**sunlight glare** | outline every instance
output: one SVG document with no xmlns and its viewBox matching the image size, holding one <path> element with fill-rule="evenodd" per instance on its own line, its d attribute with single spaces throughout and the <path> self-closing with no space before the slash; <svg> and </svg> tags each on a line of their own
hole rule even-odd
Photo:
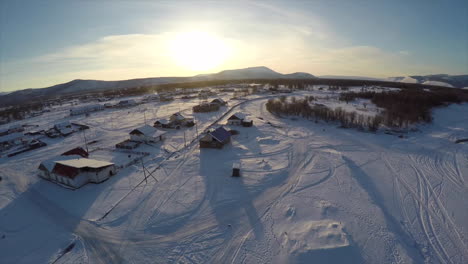
<svg viewBox="0 0 468 264">
<path fill-rule="evenodd" d="M 170 42 L 170 54 L 175 63 L 180 66 L 192 71 L 206 71 L 218 67 L 226 61 L 230 54 L 230 49 L 227 43 L 221 39 L 205 32 L 186 32 L 177 34 Z"/>
</svg>

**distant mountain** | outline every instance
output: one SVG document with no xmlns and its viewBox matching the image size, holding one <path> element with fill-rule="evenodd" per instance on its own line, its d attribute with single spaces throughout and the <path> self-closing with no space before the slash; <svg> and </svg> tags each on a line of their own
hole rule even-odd
<svg viewBox="0 0 468 264">
<path fill-rule="evenodd" d="M 212 74 L 204 74 L 191 77 L 167 77 L 145 78 L 116 81 L 86 80 L 79 79 L 64 83 L 44 88 L 21 90 L 2 95 L 0 93 L 0 104 L 13 103 L 21 103 L 33 98 L 45 98 L 53 96 L 58 96 L 75 93 L 95 91 L 101 91 L 113 89 L 120 89 L 163 84 L 216 80 L 230 80 L 253 79 L 303 79 L 316 78 L 312 75 L 307 73 L 300 73 L 282 74 L 263 66 L 258 67 L 251 67 L 243 69 L 227 70 Z"/>
<path fill-rule="evenodd" d="M 411 83 L 418 83 L 432 85 L 446 86 L 447 87 L 462 88 L 468 86 L 468 75 L 455 75 L 439 74 L 434 75 L 414 76 L 391 77 L 387 79 L 390 81 L 402 82 Z"/>
<path fill-rule="evenodd" d="M 260 66 L 258 67 L 251 67 L 243 69 L 231 70 L 225 70 L 214 74 L 210 74 L 198 75 L 193 78 L 197 79 L 198 78 L 202 80 L 227 80 L 250 79 L 302 79 L 317 78 L 309 73 L 298 72 L 289 74 L 282 74 L 272 70 L 264 66 Z"/>
</svg>

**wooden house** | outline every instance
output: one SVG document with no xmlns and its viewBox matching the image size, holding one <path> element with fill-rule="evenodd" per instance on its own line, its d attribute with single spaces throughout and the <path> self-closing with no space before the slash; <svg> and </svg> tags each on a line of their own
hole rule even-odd
<svg viewBox="0 0 468 264">
<path fill-rule="evenodd" d="M 145 125 L 141 127 L 136 129 L 135 129 L 130 132 L 130 138 L 132 141 L 145 142 L 147 143 L 152 142 L 156 142 L 161 141 L 163 140 L 166 133 L 167 132 L 163 131 L 156 129 L 156 128 L 149 125 Z"/>
<path fill-rule="evenodd" d="M 226 144 L 230 142 L 231 134 L 225 129 L 222 126 L 208 133 L 200 139 L 199 144 L 200 142 L 200 148 L 216 148 L 220 149 Z"/>
</svg>

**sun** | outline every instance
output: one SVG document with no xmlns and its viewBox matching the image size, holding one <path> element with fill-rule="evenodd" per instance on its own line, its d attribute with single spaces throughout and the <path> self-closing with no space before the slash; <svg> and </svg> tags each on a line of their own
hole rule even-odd
<svg viewBox="0 0 468 264">
<path fill-rule="evenodd" d="M 230 54 L 230 49 L 226 42 L 215 36 L 205 32 L 188 32 L 176 34 L 172 39 L 169 44 L 170 55 L 176 64 L 188 70 L 196 72 L 201 72 L 213 69 L 224 63 Z"/>
</svg>

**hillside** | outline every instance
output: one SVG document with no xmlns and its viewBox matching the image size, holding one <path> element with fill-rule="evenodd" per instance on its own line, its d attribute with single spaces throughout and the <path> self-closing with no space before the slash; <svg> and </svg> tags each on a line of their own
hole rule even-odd
<svg viewBox="0 0 468 264">
<path fill-rule="evenodd" d="M 19 90 L 5 95 L 0 94 L 0 104 L 13 103 L 21 103 L 27 101 L 32 97 L 37 98 L 44 98 L 52 96 L 59 96 L 67 94 L 95 91 L 101 91 L 115 89 L 121 89 L 164 84 L 202 81 L 219 80 L 257 79 L 305 79 L 316 78 L 308 73 L 300 73 L 282 74 L 263 66 L 259 67 L 251 67 L 243 69 L 227 70 L 211 74 L 205 74 L 188 77 L 166 77 L 144 78 L 115 81 L 89 80 L 84 80 L 78 79 L 65 83 L 43 88 Z"/>
</svg>

